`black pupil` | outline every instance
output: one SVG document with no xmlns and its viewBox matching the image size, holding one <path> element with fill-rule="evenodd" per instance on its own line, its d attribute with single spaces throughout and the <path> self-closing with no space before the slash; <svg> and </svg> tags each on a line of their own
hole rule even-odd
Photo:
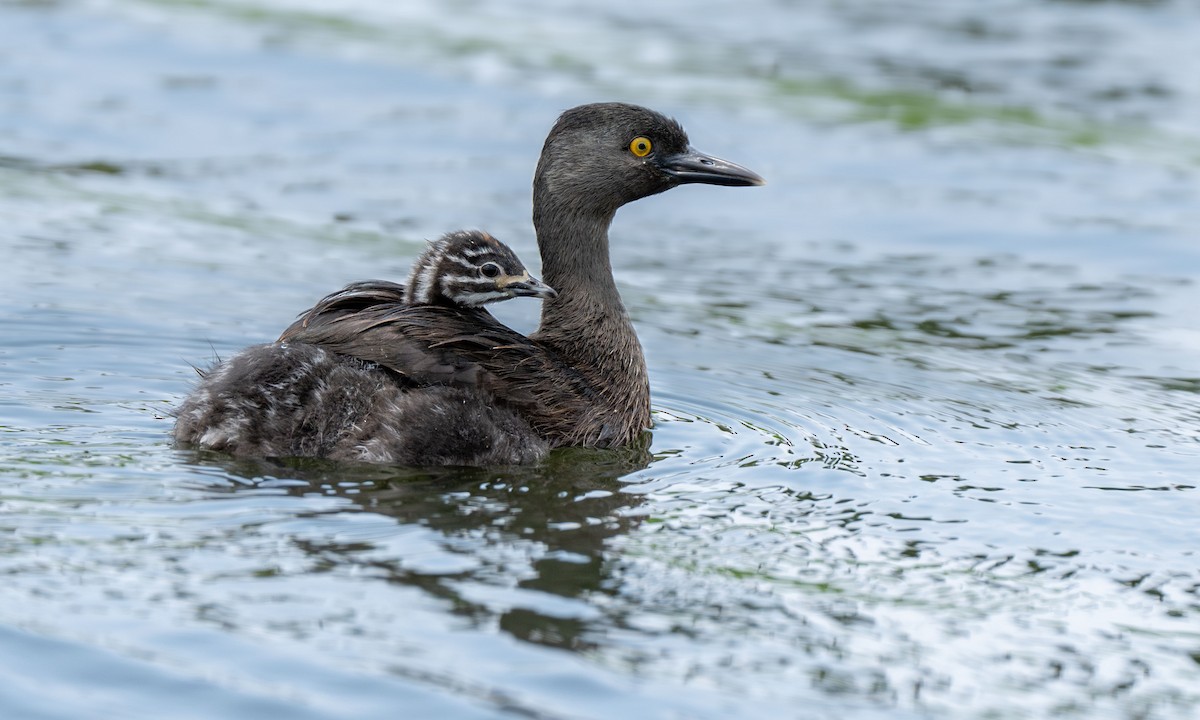
<svg viewBox="0 0 1200 720">
<path fill-rule="evenodd" d="M 647 147 L 645 142 L 639 142 L 638 144 L 638 148 L 639 152 L 645 152 L 647 148 Z"/>
<path fill-rule="evenodd" d="M 481 271 L 484 276 L 490 278 L 496 278 L 500 273 L 500 268 L 494 262 L 483 265 Z"/>
</svg>

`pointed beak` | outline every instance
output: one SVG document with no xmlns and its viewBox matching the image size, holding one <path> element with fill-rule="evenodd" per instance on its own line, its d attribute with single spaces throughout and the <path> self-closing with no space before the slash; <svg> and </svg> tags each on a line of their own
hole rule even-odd
<svg viewBox="0 0 1200 720">
<path fill-rule="evenodd" d="M 536 278 L 527 274 L 523 276 L 511 276 L 498 282 L 498 286 L 515 297 L 536 297 L 544 299 L 551 299 L 557 297 L 558 291 Z"/>
<path fill-rule="evenodd" d="M 662 158 L 658 163 L 661 169 L 680 183 L 699 183 L 726 186 L 759 186 L 765 184 L 765 180 L 755 172 L 734 163 L 704 154 L 690 147 L 686 151 Z"/>
</svg>

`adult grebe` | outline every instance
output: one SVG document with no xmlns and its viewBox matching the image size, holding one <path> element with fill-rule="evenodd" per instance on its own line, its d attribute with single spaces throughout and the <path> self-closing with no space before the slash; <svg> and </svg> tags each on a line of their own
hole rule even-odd
<svg viewBox="0 0 1200 720">
<path fill-rule="evenodd" d="M 642 349 L 616 287 L 609 262 L 608 228 L 621 205 L 688 183 L 740 186 L 762 185 L 762 178 L 745 168 L 695 151 L 679 123 L 651 110 L 618 102 L 579 106 L 562 114 L 545 142 L 533 182 L 533 218 L 546 281 L 558 294 L 544 302 L 539 330 L 525 338 L 477 308 L 412 304 L 390 283 L 359 283 L 324 299 L 284 332 L 277 344 L 249 348 L 207 374 L 180 410 L 175 436 L 181 442 L 251 455 L 285 454 L 346 458 L 339 432 L 363 448 L 356 459 L 405 464 L 481 465 L 530 462 L 557 446 L 619 447 L 634 442 L 651 423 L 648 377 Z M 273 407 L 319 407 L 301 421 L 275 422 Z M 322 354 L 328 373 L 293 357 Z M 263 368 L 259 375 L 235 375 L 226 365 Z M 370 389 L 373 403 L 357 397 Z"/>
</svg>

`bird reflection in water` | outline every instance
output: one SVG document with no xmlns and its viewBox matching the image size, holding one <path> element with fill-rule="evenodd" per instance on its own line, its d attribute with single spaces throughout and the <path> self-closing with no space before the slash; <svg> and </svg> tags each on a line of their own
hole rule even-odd
<svg viewBox="0 0 1200 720">
<path fill-rule="evenodd" d="M 517 639 L 572 650 L 588 650 L 588 619 L 566 614 L 549 615 L 520 605 L 496 609 L 466 597 L 458 588 L 463 583 L 507 584 L 517 575 L 516 587 L 568 599 L 586 599 L 590 594 L 611 592 L 612 539 L 631 531 L 643 520 L 637 510 L 641 497 L 624 491 L 630 475 L 651 465 L 648 432 L 638 446 L 615 450 L 563 449 L 554 452 L 538 465 L 497 468 L 412 468 L 343 463 L 307 458 L 233 458 L 210 450 L 192 453 L 195 463 L 221 471 L 222 481 L 204 485 L 203 491 L 236 494 L 273 488 L 292 497 L 338 496 L 354 502 L 358 510 L 391 517 L 401 526 L 416 525 L 439 533 L 442 549 L 457 556 L 467 551 L 480 563 L 467 571 L 435 572 L 411 569 L 402 558 L 367 557 L 375 548 L 367 541 L 322 540 L 296 536 L 291 541 L 316 561 L 309 572 L 325 572 L 337 567 L 366 566 L 389 582 L 416 587 L 451 604 L 452 611 L 481 624 L 494 624 Z M 511 566 L 514 556 L 527 558 L 530 566 L 515 571 Z M 296 507 L 296 517 L 311 517 L 314 513 L 303 505 Z"/>
</svg>

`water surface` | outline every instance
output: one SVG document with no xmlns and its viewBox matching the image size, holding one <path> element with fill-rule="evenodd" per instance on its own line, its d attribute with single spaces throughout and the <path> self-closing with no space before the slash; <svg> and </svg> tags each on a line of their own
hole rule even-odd
<svg viewBox="0 0 1200 720">
<path fill-rule="evenodd" d="M 1200 15 L 1189 3 L 1010 1 L 984 9 L 927 2 L 609 4 L 528 2 L 415 6 L 285 0 L 66 0 L 0 3 L 0 573 L 0 715 L 13 718 L 410 717 L 1193 718 L 1200 710 L 1200 495 L 1200 296 L 1194 283 L 1200 264 L 1200 88 L 1193 80 Z M 426 238 L 460 227 L 487 227 L 536 267 L 527 186 L 544 134 L 562 108 L 602 98 L 636 101 L 677 115 L 700 148 L 751 166 L 770 180 L 759 190 L 689 187 L 624 208 L 613 227 L 613 268 L 650 360 L 656 424 L 649 449 L 620 453 L 561 451 L 537 468 L 429 471 L 279 460 L 247 461 L 171 447 L 169 413 L 191 386 L 194 366 L 273 337 L 316 298 L 352 279 L 402 277 Z M 518 300 L 497 309 L 516 328 L 533 328 L 537 304 Z"/>
</svg>

